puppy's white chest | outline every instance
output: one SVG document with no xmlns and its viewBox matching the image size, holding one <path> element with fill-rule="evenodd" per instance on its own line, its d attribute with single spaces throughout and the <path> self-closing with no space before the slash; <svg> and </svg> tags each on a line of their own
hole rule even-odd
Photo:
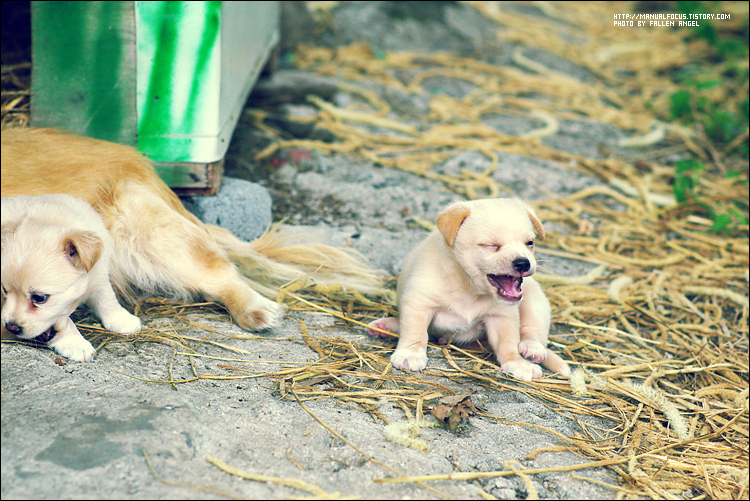
<svg viewBox="0 0 750 501">
<path fill-rule="evenodd" d="M 468 320 L 462 316 L 450 311 L 442 311 L 435 314 L 428 330 L 431 335 L 452 339 L 455 343 L 468 343 L 484 335 L 485 331 L 483 317 Z"/>
</svg>

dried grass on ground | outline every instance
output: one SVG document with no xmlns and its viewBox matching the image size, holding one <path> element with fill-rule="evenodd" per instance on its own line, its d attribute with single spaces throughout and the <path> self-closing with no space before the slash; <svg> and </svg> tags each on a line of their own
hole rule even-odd
<svg viewBox="0 0 750 501">
<path fill-rule="evenodd" d="M 610 29 L 611 8 L 589 2 L 584 9 L 539 3 L 544 15 L 533 17 L 504 10 L 502 16 L 482 1 L 475 6 L 503 25 L 499 40 L 541 49 L 570 60 L 592 75 L 584 81 L 528 59 L 521 48 L 514 53 L 514 66 L 499 66 L 449 54 L 374 54 L 365 44 L 338 48 L 304 47 L 296 54 L 299 67 L 347 81 L 341 88 L 357 98 L 357 105 L 345 111 L 314 97 L 309 101 L 319 109 L 315 125 L 329 129 L 340 141 L 279 140 L 257 156 L 260 161 L 284 147 L 301 147 L 355 156 L 436 180 L 468 198 L 503 195 L 504 189 L 492 176 L 498 164 L 498 151 L 552 160 L 600 177 L 602 184 L 562 198 L 553 193 L 537 206 L 541 219 L 566 224 L 568 232 L 550 232 L 541 252 L 592 263 L 596 267 L 587 277 L 545 277 L 558 336 L 551 336 L 552 346 L 581 371 L 570 381 L 550 377 L 527 384 L 512 380 L 499 371 L 488 350 L 439 346 L 448 369 L 428 369 L 423 377 L 393 371 L 387 359 L 392 346 L 314 333 L 301 321 L 304 342 L 320 357 L 316 363 L 288 365 L 273 372 L 252 373 L 252 364 L 244 365 L 241 351 L 223 344 L 219 330 L 199 339 L 170 329 L 146 328 L 133 342 L 161 342 L 176 347 L 168 371 L 181 356 L 190 360 L 194 378 L 272 377 L 283 397 L 301 401 L 332 398 L 370 414 L 377 422 L 390 423 L 376 408 L 384 397 L 401 407 L 408 418 L 422 420 L 428 405 L 453 392 L 439 380 L 484 386 L 489 391 L 521 391 L 581 425 L 581 433 L 570 437 L 558 436 L 562 448 L 576 451 L 591 462 L 582 467 L 606 466 L 621 475 L 618 497 L 675 498 L 691 488 L 694 496 L 716 499 L 748 497 L 748 227 L 739 225 L 732 234 L 711 233 L 708 207 L 718 214 L 736 208 L 747 214 L 747 159 L 737 158 L 734 142 L 718 152 L 702 132 L 667 122 L 668 97 L 676 88 L 667 75 L 701 49 L 672 30 L 651 30 L 646 40 L 641 32 Z M 650 149 L 633 162 L 611 154 L 592 159 L 543 146 L 540 139 L 556 132 L 559 119 L 586 119 L 613 124 L 633 134 L 622 146 L 639 145 Z M 324 308 L 341 316 L 340 326 L 360 330 L 352 321 L 363 322 L 392 310 L 391 303 L 351 301 L 343 304 L 319 294 L 297 291 L 282 296 L 301 315 Z M 471 82 L 475 89 L 462 98 L 434 94 L 425 117 L 395 109 L 375 88 L 405 94 L 424 92 L 424 80 L 437 76 Z M 693 203 L 675 204 L 671 194 L 674 168 L 654 161 L 668 152 L 698 159 L 710 165 L 701 175 Z M 186 313 L 222 314 L 212 305 L 184 306 L 152 301 L 143 304 L 142 316 L 183 318 L 186 328 L 200 326 Z M 220 363 L 223 374 L 199 374 L 192 364 L 196 346 L 207 343 L 235 352 L 237 358 Z M 483 153 L 492 164 L 485 172 L 440 173 L 433 166 L 467 149 Z M 482 117 L 492 113 L 535 119 L 540 127 L 520 136 L 503 135 L 482 122 Z M 25 89 L 21 84 L 17 93 L 3 92 L 3 123 L 24 124 Z M 518 475 L 533 482 L 533 472 L 508 466 L 507 472 L 476 472 L 410 479 L 399 476 L 382 481 L 420 481 Z M 83 329 L 100 348 L 120 338 L 92 328 Z M 613 426 L 605 429 L 587 424 L 582 415 L 606 418 Z M 747 89 L 732 89 L 730 81 L 716 92 L 726 92 L 726 99 L 747 94 Z M 561 34 L 578 31 L 587 43 L 571 44 Z M 248 110 L 259 126 L 274 133 L 263 121 L 263 110 Z M 3 89 L 18 69 L 3 67 Z M 500 417 L 480 414 L 480 418 L 504 422 Z M 726 177 L 728 170 L 740 171 L 739 177 Z"/>
</svg>

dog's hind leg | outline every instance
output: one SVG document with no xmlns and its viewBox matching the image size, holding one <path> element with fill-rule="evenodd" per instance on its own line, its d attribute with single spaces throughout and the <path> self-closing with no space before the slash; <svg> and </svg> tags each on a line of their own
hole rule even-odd
<svg viewBox="0 0 750 501">
<path fill-rule="evenodd" d="M 519 353 L 525 358 L 535 363 L 541 363 L 545 368 L 564 376 L 569 376 L 571 372 L 567 363 L 559 356 L 546 348 L 547 344 L 551 321 L 551 310 L 549 302 L 540 285 L 535 281 L 528 278 L 524 282 L 524 298 L 520 305 L 520 334 Z"/>
<path fill-rule="evenodd" d="M 551 319 L 551 311 L 549 302 L 539 284 L 529 276 L 523 282 L 523 298 L 519 306 L 520 322 L 520 334 L 519 353 L 525 358 L 535 363 L 539 363 L 545 360 L 549 354 L 546 349 Z"/>
<path fill-rule="evenodd" d="M 112 284 L 121 292 L 144 292 L 152 294 L 165 294 L 182 301 L 196 296 L 223 304 L 240 327 L 247 330 L 257 330 L 271 327 L 282 315 L 283 309 L 280 305 L 262 296 L 248 285 L 201 222 L 172 200 L 164 200 L 163 194 L 153 192 L 139 183 L 120 186 L 112 214 L 102 214 L 115 242 L 111 268 Z"/>
<path fill-rule="evenodd" d="M 369 322 L 368 334 L 373 337 L 377 337 L 386 338 L 390 335 L 381 331 L 387 331 L 396 334 L 399 332 L 399 319 L 396 317 L 385 317 Z M 376 328 L 380 330 L 374 330 L 373 328 Z"/>
<path fill-rule="evenodd" d="M 511 310 L 503 315 L 492 316 L 485 319 L 485 324 L 487 332 L 487 339 L 495 354 L 502 370 L 524 381 L 531 381 L 542 377 L 542 368 L 519 355 L 518 349 L 520 338 L 520 321 L 517 311 Z"/>
</svg>

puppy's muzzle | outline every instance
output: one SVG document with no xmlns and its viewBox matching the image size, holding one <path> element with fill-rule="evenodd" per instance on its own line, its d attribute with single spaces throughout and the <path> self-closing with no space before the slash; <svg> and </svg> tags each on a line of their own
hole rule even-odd
<svg viewBox="0 0 750 501">
<path fill-rule="evenodd" d="M 54 326 L 52 326 L 42 333 L 37 336 L 33 338 L 36 342 L 46 343 L 50 341 L 55 337 L 56 333 Z M 6 330 L 13 335 L 20 338 L 24 338 L 24 330 L 22 326 L 14 322 L 7 322 L 5 325 Z"/>
<path fill-rule="evenodd" d="M 47 343 L 55 337 L 57 333 L 53 325 L 51 327 L 33 339 L 38 342 Z"/>
<path fill-rule="evenodd" d="M 13 322 L 9 322 L 5 324 L 5 327 L 7 331 L 15 336 L 19 337 L 21 336 L 23 332 L 23 328 L 19 325 Z"/>
<path fill-rule="evenodd" d="M 509 302 L 517 302 L 521 300 L 522 296 L 521 286 L 523 279 L 521 276 L 502 275 L 487 274 L 487 278 L 490 283 L 496 290 L 501 299 L 503 299 Z"/>
<path fill-rule="evenodd" d="M 489 282 L 496 290 L 501 299 L 513 303 L 522 300 L 522 292 L 521 288 L 524 275 L 528 275 L 531 265 L 530 261 L 526 258 L 518 258 L 512 262 L 513 267 L 519 274 L 518 276 L 512 275 L 502 275 L 488 274 L 487 278 Z"/>
</svg>

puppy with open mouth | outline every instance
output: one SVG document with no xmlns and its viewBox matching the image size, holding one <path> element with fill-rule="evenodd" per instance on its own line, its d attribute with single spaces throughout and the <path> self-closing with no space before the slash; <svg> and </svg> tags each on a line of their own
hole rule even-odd
<svg viewBox="0 0 750 501">
<path fill-rule="evenodd" d="M 113 246 L 112 239 L 101 218 L 87 202 L 68 195 L 53 195 L 8 197 L 1 200 L 1 235 L 2 255 L 0 269 L 0 277 L 2 284 L 2 327 L 11 334 L 22 339 L 34 339 L 46 343 L 59 354 L 76 361 L 92 361 L 96 350 L 80 333 L 70 317 L 81 303 L 87 304 L 108 330 L 119 333 L 132 333 L 141 329 L 141 321 L 118 303 L 109 278 L 109 267 Z"/>
<path fill-rule="evenodd" d="M 398 345 L 391 358 L 394 367 L 404 370 L 421 371 L 427 364 L 426 346 L 430 335 L 437 337 L 443 343 L 468 343 L 485 336 L 495 353 L 501 369 L 526 382 L 542 377 L 540 363 L 553 372 L 568 376 L 571 372 L 566 362 L 546 348 L 551 319 L 550 304 L 540 286 L 531 276 L 536 270 L 534 251 L 535 234 L 544 239 L 544 228 L 532 208 L 519 199 L 487 199 L 453 203 L 438 215 L 436 230 L 409 254 L 399 276 L 397 292 L 400 317 L 381 318 L 370 323 L 371 327 L 400 333 Z M 378 331 L 368 330 L 370 335 L 377 336 Z"/>
</svg>

